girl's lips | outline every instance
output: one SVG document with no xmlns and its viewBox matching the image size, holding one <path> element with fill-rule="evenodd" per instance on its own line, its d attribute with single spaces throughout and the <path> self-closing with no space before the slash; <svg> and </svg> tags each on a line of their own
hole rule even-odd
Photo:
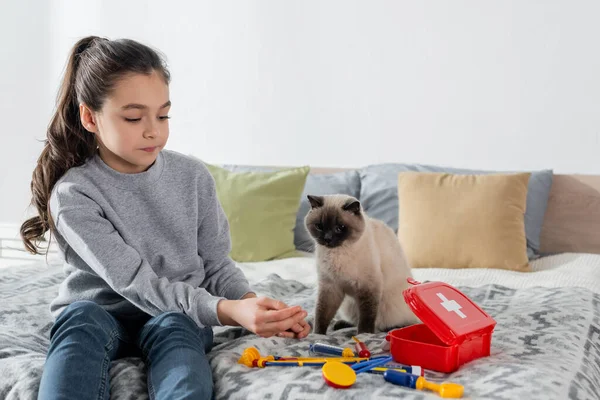
<svg viewBox="0 0 600 400">
<path fill-rule="evenodd" d="M 148 152 L 152 152 L 158 147 L 154 146 L 156 147 L 152 147 L 142 148 L 141 150 Z"/>
</svg>

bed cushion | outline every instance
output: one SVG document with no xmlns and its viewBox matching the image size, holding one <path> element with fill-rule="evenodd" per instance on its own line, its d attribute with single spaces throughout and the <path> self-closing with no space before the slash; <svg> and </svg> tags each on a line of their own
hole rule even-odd
<svg viewBox="0 0 600 400">
<path fill-rule="evenodd" d="M 399 223 L 398 236 L 411 268 L 494 268 L 521 271 L 530 271 L 527 254 L 524 221 L 529 173 L 510 174 L 464 175 L 436 173 L 403 172 L 398 176 Z"/>
<path fill-rule="evenodd" d="M 232 245 L 230 256 L 236 261 L 244 262 L 269 260 L 296 255 L 294 243 L 294 229 L 301 196 L 310 168 L 306 166 L 269 172 L 233 172 L 215 165 L 205 164 L 215 179 L 217 194 L 229 222 Z"/>
<path fill-rule="evenodd" d="M 357 170 L 350 170 L 340 172 L 324 174 L 312 174 L 308 175 L 300 200 L 300 205 L 297 212 L 294 230 L 294 243 L 297 250 L 308 252 L 314 251 L 314 243 L 307 231 L 304 225 L 304 218 L 310 209 L 310 205 L 307 198 L 308 194 L 316 195 L 345 194 L 358 198 L 360 194 L 360 177 Z M 271 172 L 276 170 L 276 168 L 227 164 L 222 167 L 235 172 Z"/>
<path fill-rule="evenodd" d="M 412 171 L 419 172 L 442 172 L 454 174 L 492 174 L 499 172 L 463 169 L 417 164 L 386 163 L 367 166 L 359 170 L 361 182 L 360 199 L 366 213 L 373 218 L 380 219 L 397 232 L 398 228 L 398 212 L 399 208 L 398 197 L 398 173 Z M 553 170 L 541 170 L 539 171 L 532 171 L 528 186 L 527 205 L 524 218 L 527 243 L 527 253 L 530 260 L 538 258 L 540 249 L 540 237 L 553 177 Z"/>
</svg>

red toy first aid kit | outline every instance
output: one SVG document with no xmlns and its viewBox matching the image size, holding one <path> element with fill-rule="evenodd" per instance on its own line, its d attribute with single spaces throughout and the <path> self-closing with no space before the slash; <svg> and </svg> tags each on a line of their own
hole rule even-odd
<svg viewBox="0 0 600 400">
<path fill-rule="evenodd" d="M 386 340 L 390 342 L 390 350 L 394 361 L 408 365 L 418 365 L 425 369 L 447 373 L 455 371 L 462 365 L 475 359 L 490 356 L 491 340 L 496 321 L 461 292 L 452 286 L 442 282 L 433 282 L 421 283 L 409 278 L 408 280 L 413 286 L 403 292 L 406 303 L 423 323 L 393 330 L 388 333 Z"/>
</svg>

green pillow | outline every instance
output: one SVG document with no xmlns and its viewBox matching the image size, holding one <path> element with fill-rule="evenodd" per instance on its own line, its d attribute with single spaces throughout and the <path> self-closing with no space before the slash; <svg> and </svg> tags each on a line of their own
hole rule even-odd
<svg viewBox="0 0 600 400">
<path fill-rule="evenodd" d="M 223 168 L 205 163 L 216 182 L 217 196 L 229 221 L 232 246 L 230 257 L 237 262 L 249 262 L 264 261 L 295 256 L 297 254 L 294 243 L 294 228 L 303 190 L 310 168 L 309 166 L 280 170 L 272 172 L 233 172 Z"/>
</svg>

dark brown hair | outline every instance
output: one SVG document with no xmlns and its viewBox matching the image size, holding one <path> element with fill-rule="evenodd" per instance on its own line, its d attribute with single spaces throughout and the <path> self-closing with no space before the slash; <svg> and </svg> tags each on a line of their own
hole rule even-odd
<svg viewBox="0 0 600 400">
<path fill-rule="evenodd" d="M 44 234 L 49 230 L 54 231 L 55 227 L 50 214 L 49 201 L 54 185 L 70 168 L 82 165 L 89 158 L 95 154 L 97 146 L 95 134 L 86 131 L 81 124 L 78 106 L 83 103 L 93 111 L 98 112 L 118 81 L 129 74 L 151 74 L 154 70 L 161 74 L 167 84 L 170 82 L 170 75 L 164 60 L 158 52 L 138 42 L 127 39 L 110 40 L 90 35 L 78 41 L 72 48 L 58 93 L 56 109 L 48 127 L 45 143 L 32 176 L 31 187 L 33 204 L 37 210 L 38 215 L 26 220 L 21 226 L 20 233 L 26 249 L 33 254 L 41 254 L 40 242 L 44 241 Z"/>
</svg>

